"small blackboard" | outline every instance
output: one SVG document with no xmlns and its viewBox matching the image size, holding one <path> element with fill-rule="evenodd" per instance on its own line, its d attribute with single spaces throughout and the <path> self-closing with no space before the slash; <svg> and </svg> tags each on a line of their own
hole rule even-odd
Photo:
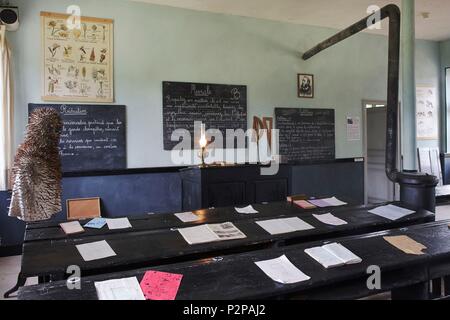
<svg viewBox="0 0 450 320">
<path fill-rule="evenodd" d="M 280 154 L 285 162 L 295 162 L 306 163 L 310 162 L 335 160 L 335 111 L 332 109 L 305 109 L 283 108 L 275 108 L 276 127 L 279 131 L 279 144 Z"/>
<path fill-rule="evenodd" d="M 60 113 L 63 123 L 63 129 L 60 142 L 60 152 L 63 172 L 73 172 L 103 170 L 125 169 L 127 165 L 126 160 L 126 113 L 125 106 L 111 105 L 84 105 L 52 104 L 29 104 L 29 114 L 37 108 L 44 107 L 48 107 L 56 109 Z"/>
<path fill-rule="evenodd" d="M 172 132 L 178 129 L 185 129 L 189 131 L 193 140 L 192 147 L 198 147 L 196 143 L 197 137 L 194 136 L 194 122 L 198 121 L 206 124 L 206 130 L 211 129 L 217 129 L 222 132 L 225 144 L 226 129 L 231 129 L 235 130 L 240 129 L 247 130 L 247 87 L 240 85 L 206 84 L 198 83 L 171 82 L 163 82 L 163 122 L 164 150 L 172 150 L 180 141 L 171 141 Z"/>
</svg>

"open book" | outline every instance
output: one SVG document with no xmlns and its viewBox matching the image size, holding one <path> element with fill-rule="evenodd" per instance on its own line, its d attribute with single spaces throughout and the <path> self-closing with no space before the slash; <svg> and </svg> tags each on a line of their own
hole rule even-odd
<svg viewBox="0 0 450 320">
<path fill-rule="evenodd" d="M 234 224 L 230 222 L 219 224 L 214 224 L 204 225 L 187 228 L 178 229 L 178 230 L 185 240 L 190 244 L 198 244 L 219 241 L 241 239 L 246 238 L 246 235 L 239 230 Z"/>
<path fill-rule="evenodd" d="M 326 268 L 331 268 L 340 266 L 345 265 L 361 263 L 362 259 L 353 253 L 342 245 L 337 243 L 332 243 L 320 247 L 316 247 L 305 250 L 305 254 L 306 253 Z"/>
</svg>

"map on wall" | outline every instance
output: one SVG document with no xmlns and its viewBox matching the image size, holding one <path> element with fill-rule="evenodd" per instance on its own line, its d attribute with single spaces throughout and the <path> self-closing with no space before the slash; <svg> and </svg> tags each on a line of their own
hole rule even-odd
<svg viewBox="0 0 450 320">
<path fill-rule="evenodd" d="M 437 91 L 436 87 L 430 86 L 418 86 L 416 92 L 416 103 L 417 105 L 416 110 L 417 132 L 417 138 L 423 140 L 437 140 L 439 136 L 438 126 L 439 122 L 438 117 L 439 108 L 438 101 Z"/>
<path fill-rule="evenodd" d="M 46 101 L 100 102 L 98 103 L 114 102 L 113 83 L 113 20 L 108 19 L 81 17 L 80 22 L 74 25 L 68 15 L 55 13 L 41 12 L 43 62 L 42 99 Z"/>
</svg>

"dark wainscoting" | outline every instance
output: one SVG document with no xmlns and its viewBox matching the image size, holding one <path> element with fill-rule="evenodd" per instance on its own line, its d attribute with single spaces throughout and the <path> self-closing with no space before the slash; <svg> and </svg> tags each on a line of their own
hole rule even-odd
<svg viewBox="0 0 450 320">
<path fill-rule="evenodd" d="M 443 181 L 444 185 L 449 185 L 450 183 L 450 154 L 441 154 L 441 164 L 443 177 Z"/>
<path fill-rule="evenodd" d="M 161 213 L 180 212 L 183 208 L 182 201 L 183 189 L 180 171 L 187 168 L 172 167 L 167 168 L 133 169 L 127 170 L 65 174 L 63 180 L 63 211 L 54 217 L 55 222 L 65 220 L 65 203 L 67 199 L 94 197 L 100 197 L 102 206 L 102 216 L 109 217 L 140 215 L 148 213 Z M 357 162 L 353 159 L 341 159 L 334 162 L 305 165 L 284 165 L 279 175 L 284 176 L 283 181 L 289 181 L 285 191 L 294 194 L 305 194 L 318 197 L 323 196 L 336 196 L 355 204 L 362 204 L 364 200 L 364 162 Z M 8 210 L 10 194 L 6 192 L 0 192 L 0 234 L 1 240 L 0 255 L 11 254 L 11 250 L 20 254 L 20 249 L 23 239 L 25 224 L 17 219 L 8 217 Z M 265 180 L 259 183 L 260 188 L 264 188 Z M 254 197 L 255 201 L 262 200 L 257 197 Z M 269 185 L 273 190 L 272 181 Z M 289 174 L 289 179 L 284 177 Z M 267 198 L 267 194 L 263 197 Z"/>
<path fill-rule="evenodd" d="M 309 196 L 322 197 L 336 196 L 356 205 L 364 203 L 364 161 L 353 161 L 341 161 L 324 165 L 321 164 L 300 166 L 293 166 L 292 169 L 291 189 L 293 194 L 305 194 Z"/>
</svg>

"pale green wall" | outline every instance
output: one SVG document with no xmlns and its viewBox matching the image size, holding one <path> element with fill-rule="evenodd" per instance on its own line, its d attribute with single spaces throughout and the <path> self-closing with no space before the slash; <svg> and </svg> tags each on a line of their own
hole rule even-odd
<svg viewBox="0 0 450 320">
<path fill-rule="evenodd" d="M 441 60 L 440 67 L 441 67 L 440 71 L 442 87 L 443 88 L 441 96 L 441 103 L 442 107 L 441 110 L 446 113 L 447 117 L 442 119 L 442 125 L 444 128 L 446 123 L 443 121 L 447 118 L 447 124 L 450 124 L 450 117 L 449 110 L 447 110 L 446 101 L 446 92 L 450 97 L 450 79 L 446 82 L 445 73 L 445 69 L 450 67 L 450 40 L 448 40 L 440 43 L 440 62 Z M 447 135 L 447 152 L 450 151 L 450 138 L 444 129 L 443 135 L 442 133 L 443 138 Z M 446 90 L 444 89 L 447 85 Z"/>
<path fill-rule="evenodd" d="M 297 25 L 250 18 L 200 12 L 119 0 L 17 0 L 12 2 L 20 5 L 21 25 L 19 32 L 8 34 L 14 49 L 16 72 L 16 143 L 20 143 L 25 129 L 27 104 L 31 102 L 40 102 L 41 60 L 39 11 L 64 12 L 68 5 L 76 4 L 81 7 L 83 15 L 115 19 L 115 91 L 116 103 L 127 105 L 128 133 L 128 167 L 171 166 L 169 153 L 163 151 L 162 132 L 161 82 L 165 80 L 241 84 L 248 86 L 249 127 L 253 115 L 273 115 L 274 106 L 336 108 L 337 158 L 363 156 L 363 142 L 347 142 L 345 124 L 347 115 L 361 116 L 361 99 L 384 100 L 386 95 L 387 59 L 387 37 L 359 34 L 306 62 L 300 58 L 301 53 L 337 31 L 330 29 Z M 439 46 L 433 42 L 418 41 L 417 54 L 420 59 L 416 73 L 419 83 L 433 82 L 438 79 L 439 61 Z M 300 72 L 315 74 L 316 86 L 316 98 L 312 100 L 296 98 L 296 75 Z"/>
</svg>

